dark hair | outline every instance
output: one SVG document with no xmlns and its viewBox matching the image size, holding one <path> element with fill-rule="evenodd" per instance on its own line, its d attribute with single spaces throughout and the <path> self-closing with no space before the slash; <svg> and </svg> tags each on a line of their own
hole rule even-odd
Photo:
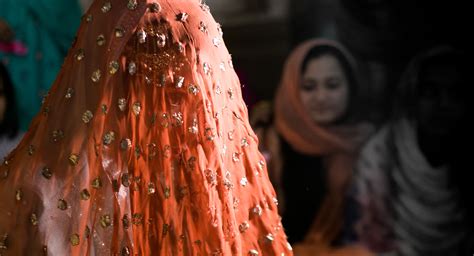
<svg viewBox="0 0 474 256">
<path fill-rule="evenodd" d="M 328 45 L 321 45 L 315 47 L 310 50 L 303 61 L 301 69 L 301 73 L 304 73 L 308 65 L 311 60 L 319 58 L 323 56 L 331 56 L 336 58 L 342 67 L 345 75 L 347 79 L 349 88 L 349 101 L 347 107 L 346 112 L 343 117 L 339 120 L 345 122 L 350 121 L 354 121 L 360 118 L 359 113 L 360 115 L 358 100 L 359 100 L 358 89 L 360 85 L 356 73 L 356 67 L 351 64 L 348 56 L 345 55 L 341 50 L 334 46 Z"/>
<path fill-rule="evenodd" d="M 409 119 L 413 119 L 418 100 L 420 79 L 424 72 L 434 66 L 447 65 L 451 65 L 459 71 L 461 76 L 465 78 L 468 73 L 468 60 L 466 56 L 463 52 L 458 51 L 451 47 L 447 46 L 439 46 L 423 52 L 415 57 L 413 59 L 408 65 L 400 80 L 400 82 L 393 97 L 392 118 L 396 120 L 405 117 Z"/>
<path fill-rule="evenodd" d="M 3 87 L 0 87 L 0 95 L 4 95 L 6 102 L 5 113 L 3 121 L 0 122 L 0 136 L 6 136 L 12 138 L 16 136 L 19 130 L 19 123 L 14 90 L 13 85 L 8 72 L 4 65 L 0 62 L 0 78 L 2 82 Z"/>
</svg>

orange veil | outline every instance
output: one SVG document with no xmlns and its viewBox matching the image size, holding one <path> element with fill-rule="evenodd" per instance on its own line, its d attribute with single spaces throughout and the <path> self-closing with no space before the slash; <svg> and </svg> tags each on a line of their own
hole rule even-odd
<svg viewBox="0 0 474 256">
<path fill-rule="evenodd" d="M 248 122 L 248 112 L 242 99 L 239 81 L 232 67 L 231 57 L 223 43 L 221 27 L 213 19 L 206 5 L 193 0 L 107 0 L 94 2 L 84 17 L 78 35 L 44 104 L 21 143 L 6 159 L 0 170 L 0 255 L 48 254 L 57 255 L 292 255 L 277 210 L 275 194 L 268 177 L 265 163 L 257 148 L 257 139 Z"/>
</svg>

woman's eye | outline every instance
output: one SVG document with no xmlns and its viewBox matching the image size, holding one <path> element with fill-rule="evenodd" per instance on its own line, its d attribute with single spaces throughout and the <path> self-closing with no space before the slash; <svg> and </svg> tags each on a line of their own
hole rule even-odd
<svg viewBox="0 0 474 256">
<path fill-rule="evenodd" d="M 304 91 L 305 90 L 313 90 L 316 85 L 314 83 L 310 83 L 306 82 L 308 83 L 303 83 L 302 87 Z"/>
<path fill-rule="evenodd" d="M 333 90 L 338 88 L 340 87 L 340 83 L 333 81 L 329 82 L 328 82 L 326 87 L 329 89 Z"/>
</svg>

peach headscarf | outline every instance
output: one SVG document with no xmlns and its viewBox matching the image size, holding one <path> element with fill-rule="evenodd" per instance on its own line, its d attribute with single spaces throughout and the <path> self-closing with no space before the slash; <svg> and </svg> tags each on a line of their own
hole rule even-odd
<svg viewBox="0 0 474 256">
<path fill-rule="evenodd" d="M 277 130 L 290 145 L 297 151 L 304 154 L 323 157 L 328 177 L 328 194 L 315 221 L 315 224 L 307 240 L 317 240 L 328 245 L 339 232 L 342 222 L 343 199 L 345 191 L 351 177 L 352 167 L 359 148 L 373 130 L 371 126 L 363 123 L 355 124 L 347 124 L 323 126 L 319 125 L 312 120 L 300 98 L 300 86 L 302 78 L 302 66 L 305 58 L 311 49 L 320 46 L 328 46 L 336 48 L 344 55 L 355 71 L 355 62 L 353 58 L 344 47 L 334 41 L 322 39 L 315 39 L 303 43 L 294 50 L 287 60 L 280 85 L 278 89 L 275 101 L 275 121 Z"/>
<path fill-rule="evenodd" d="M 56 255 L 291 255 L 277 210 L 274 190 L 269 181 L 264 160 L 257 147 L 257 139 L 248 122 L 247 110 L 241 96 L 240 84 L 232 66 L 231 58 L 223 42 L 220 27 L 211 16 L 207 6 L 195 0 L 111 0 L 95 1 L 85 15 L 76 40 L 39 114 L 16 150 L 9 155 L 0 169 L 0 255 L 52 254 Z"/>
</svg>

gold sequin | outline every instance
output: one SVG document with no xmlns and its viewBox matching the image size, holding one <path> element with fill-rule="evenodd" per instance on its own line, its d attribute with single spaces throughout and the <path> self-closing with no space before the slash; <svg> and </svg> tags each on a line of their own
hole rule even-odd
<svg viewBox="0 0 474 256">
<path fill-rule="evenodd" d="M 80 241 L 80 238 L 78 234 L 76 233 L 74 234 L 72 234 L 70 238 L 70 242 L 72 246 L 76 246 L 79 245 Z"/>
<path fill-rule="evenodd" d="M 67 210 L 68 206 L 67 202 L 63 199 L 59 199 L 57 204 L 57 208 L 64 211 L 65 210 Z"/>
<path fill-rule="evenodd" d="M 95 189 L 100 189 L 102 186 L 102 182 L 100 178 L 98 177 L 96 178 L 92 181 L 91 186 Z"/>
<path fill-rule="evenodd" d="M 156 191 L 155 184 L 151 182 L 149 182 L 148 185 L 148 194 L 154 194 Z"/>
<path fill-rule="evenodd" d="M 44 167 L 41 172 L 43 177 L 47 179 L 51 179 L 52 175 L 52 171 L 47 167 Z"/>
<path fill-rule="evenodd" d="M 162 33 L 157 33 L 156 36 L 156 40 L 157 46 L 161 48 L 165 47 L 166 43 L 166 35 Z"/>
<path fill-rule="evenodd" d="M 93 113 L 89 110 L 88 110 L 84 112 L 82 116 L 82 121 L 87 124 L 88 123 L 92 120 L 93 116 Z"/>
<path fill-rule="evenodd" d="M 183 86 L 184 82 L 184 80 L 185 78 L 181 76 L 179 76 L 176 78 L 175 87 L 177 88 L 181 88 Z"/>
<path fill-rule="evenodd" d="M 100 217 L 100 224 L 103 228 L 107 228 L 107 227 L 111 226 L 112 223 L 111 218 L 109 214 L 106 214 Z"/>
<path fill-rule="evenodd" d="M 210 64 L 209 64 L 206 62 L 204 62 L 203 65 L 203 70 L 206 75 L 209 75 L 211 72 L 211 68 Z"/>
<path fill-rule="evenodd" d="M 101 78 L 102 73 L 101 72 L 99 69 L 95 71 L 94 71 L 91 76 L 91 80 L 95 83 L 99 82 Z"/>
<path fill-rule="evenodd" d="M 106 40 L 104 35 L 102 34 L 101 34 L 97 37 L 96 42 L 98 46 L 103 46 L 105 44 Z"/>
<path fill-rule="evenodd" d="M 85 16 L 86 22 L 88 22 L 88 23 L 92 21 L 93 17 L 92 14 L 89 14 Z"/>
<path fill-rule="evenodd" d="M 75 54 L 74 56 L 77 61 L 80 61 L 84 59 L 85 55 L 84 50 L 82 49 L 78 49 Z"/>
<path fill-rule="evenodd" d="M 103 114 L 107 114 L 108 110 L 108 109 L 107 105 L 103 104 L 102 103 L 101 108 Z"/>
<path fill-rule="evenodd" d="M 176 17 L 177 21 L 183 22 L 186 22 L 189 16 L 187 13 L 183 12 L 182 12 L 178 14 L 177 15 Z"/>
<path fill-rule="evenodd" d="M 243 233 L 249 229 L 250 225 L 247 221 L 245 221 L 239 225 L 239 230 L 242 234 Z"/>
<path fill-rule="evenodd" d="M 273 240 L 275 239 L 273 234 L 270 233 L 265 236 L 266 241 L 271 243 L 271 242 L 275 241 Z"/>
<path fill-rule="evenodd" d="M 247 186 L 248 182 L 248 179 L 245 177 L 243 177 L 240 181 L 241 186 L 243 186 L 243 187 Z"/>
<path fill-rule="evenodd" d="M 118 99 L 118 106 L 121 111 L 125 111 L 127 107 L 127 100 L 125 98 L 122 98 Z"/>
<path fill-rule="evenodd" d="M 132 216 L 132 224 L 137 225 L 141 225 L 143 222 L 143 215 L 139 213 L 134 213 Z"/>
<path fill-rule="evenodd" d="M 141 110 L 141 106 L 140 102 L 135 102 L 132 107 L 133 112 L 137 117 L 140 114 Z"/>
<path fill-rule="evenodd" d="M 176 112 L 178 113 L 173 113 L 172 117 L 173 119 L 173 126 L 179 126 L 183 124 L 184 123 L 183 118 L 183 116 L 181 112 Z"/>
<path fill-rule="evenodd" d="M 137 0 L 129 0 L 127 4 L 127 8 L 131 10 L 135 10 L 136 9 L 138 5 Z"/>
<path fill-rule="evenodd" d="M 121 179 L 122 181 L 122 185 L 125 187 L 129 187 L 131 183 L 130 182 L 130 177 L 128 173 L 123 173 Z"/>
<path fill-rule="evenodd" d="M 121 256 L 130 256 L 131 254 L 130 249 L 126 246 L 124 247 L 123 247 L 121 252 Z"/>
<path fill-rule="evenodd" d="M 120 38 L 122 38 L 124 36 L 125 32 L 123 28 L 121 27 L 116 27 L 114 31 L 115 37 Z"/>
<path fill-rule="evenodd" d="M 164 195 L 166 199 L 169 199 L 170 197 L 170 193 L 171 195 L 170 190 L 170 188 L 169 187 L 165 187 L 164 190 Z"/>
<path fill-rule="evenodd" d="M 72 88 L 68 88 L 65 95 L 65 98 L 68 99 L 72 98 L 72 97 L 74 94 L 74 89 Z"/>
<path fill-rule="evenodd" d="M 133 61 L 129 63 L 128 66 L 128 71 L 130 75 L 132 75 L 136 74 L 137 70 L 137 66 L 135 62 L 133 62 Z"/>
<path fill-rule="evenodd" d="M 153 13 L 157 13 L 161 11 L 161 6 L 157 3 L 152 3 L 148 6 L 148 10 Z"/>
<path fill-rule="evenodd" d="M 85 200 L 83 201 L 89 200 L 91 195 L 90 194 L 88 190 L 89 189 L 84 189 L 80 192 L 80 196 L 81 200 Z"/>
<path fill-rule="evenodd" d="M 120 143 L 120 145 L 121 149 L 125 151 L 132 147 L 132 143 L 130 139 L 126 138 L 124 139 L 122 139 Z"/>
<path fill-rule="evenodd" d="M 109 72 L 110 74 L 114 74 L 118 71 L 120 66 L 119 65 L 118 61 L 111 61 L 109 64 Z"/>
<path fill-rule="evenodd" d="M 253 249 L 249 251 L 249 256 L 258 256 L 259 254 L 259 252 L 257 250 Z"/>
<path fill-rule="evenodd" d="M 137 33 L 138 41 L 141 45 L 142 44 L 146 42 L 147 35 L 144 29 L 139 29 Z"/>
<path fill-rule="evenodd" d="M 103 137 L 103 144 L 106 145 L 110 145 L 115 139 L 115 133 L 112 131 L 108 131 L 110 132 L 105 133 Z"/>
<path fill-rule="evenodd" d="M 36 214 L 34 212 L 32 215 L 31 213 L 30 220 L 30 221 L 33 226 L 37 226 L 38 224 L 38 219 Z"/>
<path fill-rule="evenodd" d="M 189 128 L 188 126 L 188 131 L 193 134 L 197 134 L 198 132 L 198 123 L 197 119 L 193 119 L 192 124 Z"/>
<path fill-rule="evenodd" d="M 244 147 L 244 148 L 249 146 L 249 144 L 247 138 L 242 138 L 241 141 L 241 146 Z"/>
<path fill-rule="evenodd" d="M 8 234 L 4 234 L 1 240 L 0 241 L 0 249 L 3 250 L 7 250 L 9 245 L 8 240 Z"/>
<path fill-rule="evenodd" d="M 199 25 L 199 30 L 204 33 L 207 34 L 208 32 L 208 30 L 206 25 L 202 20 Z"/>
<path fill-rule="evenodd" d="M 28 148 L 28 155 L 32 156 L 34 154 L 35 150 L 36 150 L 34 145 L 29 145 Z"/>
<path fill-rule="evenodd" d="M 75 154 L 71 154 L 68 159 L 71 166 L 75 166 L 77 165 L 79 160 L 79 156 Z"/>
<path fill-rule="evenodd" d="M 199 88 L 197 86 L 190 84 L 188 88 L 188 92 L 194 95 L 197 95 L 199 92 Z"/>
<path fill-rule="evenodd" d="M 233 88 L 229 88 L 227 92 L 229 97 L 231 100 L 234 99 L 234 92 Z"/>
<path fill-rule="evenodd" d="M 64 132 L 61 130 L 54 130 L 52 133 L 52 138 L 53 142 L 57 142 L 64 138 Z"/>
<path fill-rule="evenodd" d="M 258 216 L 261 216 L 262 214 L 262 209 L 260 205 L 256 205 L 252 210 L 252 213 Z"/>
<path fill-rule="evenodd" d="M 106 13 L 110 11 L 112 6 L 111 7 L 111 3 L 109 2 L 105 2 L 101 9 L 103 13 Z"/>
<path fill-rule="evenodd" d="M 124 229 L 126 230 L 128 229 L 130 225 L 130 221 L 127 214 L 124 214 L 123 218 L 122 219 L 122 224 Z"/>
<path fill-rule="evenodd" d="M 239 162 L 240 160 L 240 153 L 236 152 L 234 153 L 233 154 L 232 158 L 233 162 Z"/>
</svg>

